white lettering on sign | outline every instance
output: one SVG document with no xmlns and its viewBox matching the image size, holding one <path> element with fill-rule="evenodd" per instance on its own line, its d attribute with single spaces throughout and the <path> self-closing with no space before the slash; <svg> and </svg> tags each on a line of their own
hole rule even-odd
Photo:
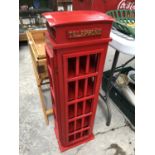
<svg viewBox="0 0 155 155">
<path fill-rule="evenodd" d="M 124 10 L 122 9 L 129 10 L 135 10 L 135 2 L 130 2 L 127 0 L 121 0 L 117 7 L 118 10 Z"/>
</svg>

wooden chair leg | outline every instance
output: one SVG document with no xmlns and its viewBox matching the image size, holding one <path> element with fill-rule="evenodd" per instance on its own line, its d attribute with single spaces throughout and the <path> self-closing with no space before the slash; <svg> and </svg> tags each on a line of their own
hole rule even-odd
<svg viewBox="0 0 155 155">
<path fill-rule="evenodd" d="M 47 126 L 49 124 L 48 115 L 46 110 L 46 106 L 44 98 L 42 93 L 42 89 L 41 86 L 38 86 L 39 94 L 41 102 L 41 104 L 44 116 L 46 124 Z"/>
</svg>

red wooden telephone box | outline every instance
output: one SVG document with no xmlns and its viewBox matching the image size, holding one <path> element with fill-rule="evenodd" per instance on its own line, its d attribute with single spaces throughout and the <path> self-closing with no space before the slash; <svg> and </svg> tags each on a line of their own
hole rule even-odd
<svg viewBox="0 0 155 155">
<path fill-rule="evenodd" d="M 103 68 L 107 51 L 108 44 L 111 39 L 109 36 L 113 20 L 113 19 L 105 14 L 99 12 L 93 11 L 75 11 L 71 12 L 60 12 L 44 13 L 43 15 L 47 20 L 47 27 L 48 31 L 45 36 L 46 42 L 45 46 L 47 58 L 47 63 L 50 80 L 50 84 L 54 115 L 55 123 L 55 131 L 58 141 L 61 152 L 68 149 L 88 141 L 94 138 L 93 131 L 93 127 L 95 114 L 98 101 L 98 94 L 102 76 Z"/>
</svg>

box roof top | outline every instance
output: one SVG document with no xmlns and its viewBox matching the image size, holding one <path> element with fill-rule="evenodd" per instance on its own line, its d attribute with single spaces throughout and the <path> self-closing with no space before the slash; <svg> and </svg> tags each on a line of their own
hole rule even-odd
<svg viewBox="0 0 155 155">
<path fill-rule="evenodd" d="M 72 24 L 83 23 L 105 21 L 107 21 L 111 22 L 115 20 L 111 17 L 101 12 L 95 11 L 65 11 L 63 12 L 47 12 L 42 14 L 47 20 L 47 21 L 52 28 L 52 26 L 65 25 Z"/>
</svg>

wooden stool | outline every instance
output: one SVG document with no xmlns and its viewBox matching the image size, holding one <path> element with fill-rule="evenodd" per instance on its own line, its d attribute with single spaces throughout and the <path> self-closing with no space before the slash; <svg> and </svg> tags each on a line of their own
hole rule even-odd
<svg viewBox="0 0 155 155">
<path fill-rule="evenodd" d="M 32 62 L 36 79 L 38 89 L 41 102 L 41 104 L 45 120 L 47 125 L 49 124 L 49 121 L 48 116 L 54 113 L 53 112 L 52 107 L 51 109 L 47 109 L 45 101 L 43 94 L 43 91 L 41 86 L 46 85 L 44 84 L 49 84 L 48 73 L 47 69 L 46 60 L 46 56 L 44 47 L 45 41 L 44 35 L 46 31 L 47 30 L 31 30 L 26 32 L 29 47 L 32 60 Z M 47 81 L 48 79 L 48 82 L 45 81 Z"/>
</svg>

